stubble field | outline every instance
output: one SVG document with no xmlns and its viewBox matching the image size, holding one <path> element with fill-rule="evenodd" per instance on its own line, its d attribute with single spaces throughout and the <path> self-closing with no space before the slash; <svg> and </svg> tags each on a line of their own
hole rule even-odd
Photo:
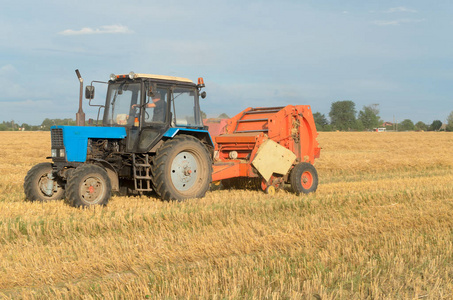
<svg viewBox="0 0 453 300">
<path fill-rule="evenodd" d="M 176 203 L 145 197 L 113 197 L 108 206 L 85 210 L 72 208 L 60 201 L 41 203 L 25 202 L 22 185 L 26 171 L 50 154 L 50 132 L 1 132 L 0 137 L 0 298 L 24 299 L 71 298 L 98 299 L 148 298 L 185 299 L 453 299 L 453 154 L 453 134 L 425 132 L 401 133 L 320 133 L 321 157 L 315 164 L 321 179 L 317 193 L 299 197 L 284 191 L 269 196 L 259 191 L 229 190 L 209 192 L 205 198 Z"/>
</svg>

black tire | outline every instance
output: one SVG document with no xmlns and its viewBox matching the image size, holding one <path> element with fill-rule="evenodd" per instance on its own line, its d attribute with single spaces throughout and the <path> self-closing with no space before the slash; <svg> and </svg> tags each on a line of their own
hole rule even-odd
<svg viewBox="0 0 453 300">
<path fill-rule="evenodd" d="M 290 176 L 290 182 L 293 193 L 299 194 L 303 193 L 306 194 L 313 192 L 315 192 L 318 186 L 318 175 L 316 170 L 314 166 L 309 163 L 304 162 L 296 165 L 292 170 Z"/>
<path fill-rule="evenodd" d="M 85 164 L 76 168 L 68 179 L 66 187 L 66 202 L 70 205 L 76 207 L 86 207 L 94 205 L 106 205 L 111 195 L 111 183 L 109 178 L 105 169 L 99 166 L 91 164 Z"/>
<path fill-rule="evenodd" d="M 47 191 L 47 186 L 49 181 L 48 174 L 52 172 L 53 168 L 52 163 L 41 163 L 36 165 L 30 169 L 25 177 L 24 182 L 24 190 L 27 200 L 32 201 L 44 201 L 59 200 L 64 198 L 64 190 L 62 182 L 57 179 L 53 179 L 53 187 L 51 191 Z"/>
<path fill-rule="evenodd" d="M 212 161 L 209 153 L 206 147 L 197 139 L 191 136 L 184 135 L 180 135 L 170 140 L 166 141 L 162 147 L 157 150 L 156 155 L 153 159 L 152 180 L 154 189 L 159 196 L 164 200 L 177 200 L 179 201 L 191 198 L 199 198 L 204 197 L 206 192 L 209 188 L 212 180 Z"/>
</svg>

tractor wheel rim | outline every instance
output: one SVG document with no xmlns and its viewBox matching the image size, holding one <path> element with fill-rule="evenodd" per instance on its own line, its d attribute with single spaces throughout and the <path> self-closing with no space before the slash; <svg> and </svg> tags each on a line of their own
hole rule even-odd
<svg viewBox="0 0 453 300">
<path fill-rule="evenodd" d="M 310 189 L 312 187 L 313 183 L 313 176 L 310 171 L 306 171 L 302 173 L 301 180 L 302 187 L 305 189 Z"/>
<path fill-rule="evenodd" d="M 50 179 L 48 177 L 47 173 L 42 175 L 38 182 L 39 189 L 43 196 L 44 195 L 46 197 L 51 197 L 58 191 L 58 187 L 55 183 L 55 182 L 53 183 L 52 194 L 50 195 L 46 193 L 48 184 Z"/>
<path fill-rule="evenodd" d="M 189 152 L 185 151 L 179 153 L 173 160 L 171 166 L 170 173 L 172 182 L 175 188 L 180 191 L 186 191 L 193 187 L 196 182 L 198 178 L 198 170 L 199 162 L 196 156 Z"/>
<path fill-rule="evenodd" d="M 101 200 L 105 192 L 105 188 L 103 180 L 96 176 L 91 176 L 84 179 L 80 187 L 80 193 L 83 200 L 90 205 L 99 203 Z"/>
</svg>

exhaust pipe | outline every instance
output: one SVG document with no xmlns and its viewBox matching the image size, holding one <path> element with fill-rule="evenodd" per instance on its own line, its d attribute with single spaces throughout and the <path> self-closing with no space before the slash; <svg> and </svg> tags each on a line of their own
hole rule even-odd
<svg viewBox="0 0 453 300">
<path fill-rule="evenodd" d="M 75 70 L 75 71 L 80 83 L 80 87 L 79 104 L 79 109 L 77 113 L 76 114 L 76 125 L 79 126 L 85 126 L 85 114 L 83 111 L 82 107 L 83 91 L 83 78 L 82 78 L 78 69 Z"/>
</svg>

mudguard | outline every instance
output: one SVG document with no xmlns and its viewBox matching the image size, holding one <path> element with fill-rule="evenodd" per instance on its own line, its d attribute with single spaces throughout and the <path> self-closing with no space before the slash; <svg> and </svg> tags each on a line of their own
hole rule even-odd
<svg viewBox="0 0 453 300">
<path fill-rule="evenodd" d="M 182 128 L 174 127 L 175 128 L 170 128 L 165 132 L 163 136 L 168 138 L 172 138 L 178 134 L 183 134 L 192 135 L 196 137 L 201 140 L 205 139 L 209 146 L 215 147 L 214 146 L 214 144 L 210 135 L 208 131 L 207 130 L 195 129 Z"/>
</svg>

